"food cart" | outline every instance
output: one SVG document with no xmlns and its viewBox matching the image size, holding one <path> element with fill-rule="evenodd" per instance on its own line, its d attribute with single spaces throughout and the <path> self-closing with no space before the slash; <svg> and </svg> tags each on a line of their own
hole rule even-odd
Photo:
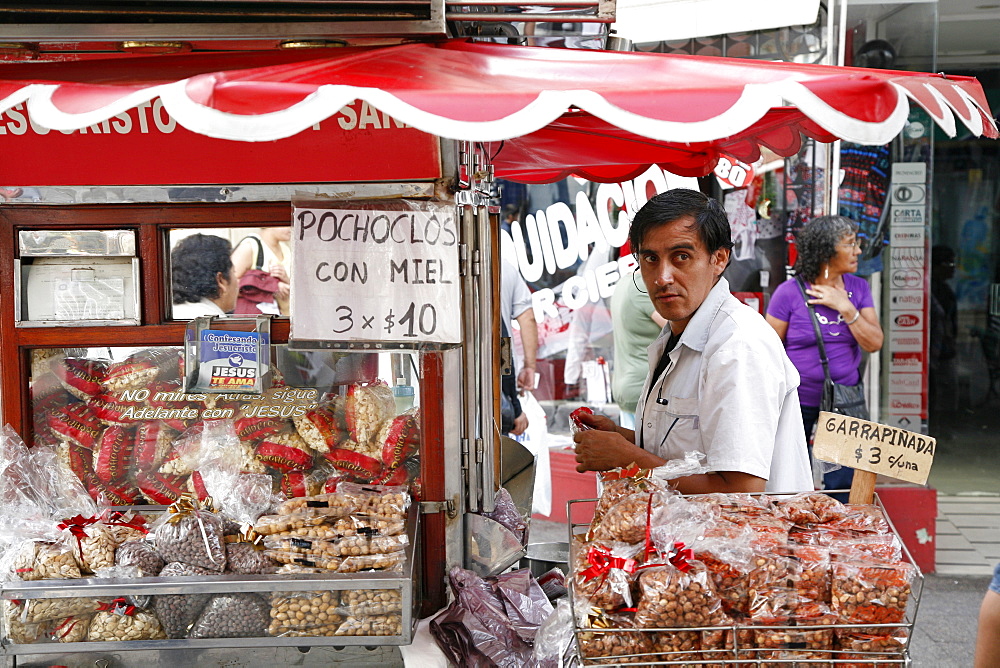
<svg viewBox="0 0 1000 668">
<path fill-rule="evenodd" d="M 396 624 L 366 635 L 264 635 L 79 642 L 71 650 L 52 642 L 4 642 L 3 655 L 8 664 L 116 656 L 123 662 L 235 661 L 242 647 L 260 648 L 253 665 L 303 660 L 312 665 L 338 660 L 333 647 L 374 647 L 345 661 L 391 662 L 390 646 L 409 643 L 415 619 L 445 604 L 444 574 L 450 565 L 478 565 L 487 572 L 510 565 L 521 555 L 485 535 L 480 512 L 492 510 L 503 464 L 495 428 L 499 350 L 495 289 L 498 274 L 497 211 L 491 206 L 493 176 L 535 182 L 575 174 L 606 183 L 631 178 L 654 163 L 686 176 L 709 173 L 721 152 L 752 162 L 763 145 L 782 156 L 796 152 L 802 137 L 883 144 L 900 131 L 911 99 L 953 134 L 956 116 L 970 132 L 995 137 L 998 133 L 979 85 L 972 79 L 890 72 L 610 52 L 570 51 L 446 40 L 389 45 L 348 46 L 329 52 L 184 53 L 143 58 L 4 65 L 0 71 L 3 146 L 22 160 L 2 168 L 10 198 L 0 209 L 0 328 L 3 418 L 25 441 L 88 450 L 80 429 L 83 407 L 105 416 L 85 423 L 91 443 L 113 425 L 137 431 L 148 421 L 184 434 L 197 420 L 278 419 L 288 435 L 298 416 L 386 381 L 395 389 L 414 388 L 420 433 L 418 451 L 389 462 L 353 445 L 335 457 L 318 457 L 366 482 L 409 482 L 414 498 L 407 512 L 408 545 L 401 570 L 350 574 L 183 575 L 178 578 L 42 580 L 5 585 L 0 596 L 9 601 L 93 598 L 105 604 L 127 594 L 180 595 L 279 592 L 397 591 Z M 188 395 L 179 388 L 181 349 L 190 326 L 171 317 L 169 251 L 184 232 L 292 224 L 295 242 L 291 318 L 269 321 L 275 383 L 260 396 Z M 97 475 L 79 477 L 123 506 L 139 500 L 170 502 L 188 488 L 177 478 L 140 486 L 132 474 Z M 248 436 L 239 440 L 293 490 L 316 466 L 295 465 L 287 440 L 264 448 Z M 358 242 L 358 236 L 394 242 L 401 255 L 322 255 L 336 238 Z M 420 211 L 402 225 L 374 231 L 374 217 L 404 210 Z M 317 226 L 330 211 L 353 215 L 349 234 Z M 431 227 L 437 240 L 449 229 L 452 243 L 424 256 Z M 628 223 L 598 210 L 597 223 L 611 231 Z M 399 288 L 403 259 L 424 261 Z M 103 286 L 90 301 L 83 282 Z M 139 371 L 116 387 L 108 380 Z M 399 417 L 387 406 L 382 419 Z"/>
</svg>

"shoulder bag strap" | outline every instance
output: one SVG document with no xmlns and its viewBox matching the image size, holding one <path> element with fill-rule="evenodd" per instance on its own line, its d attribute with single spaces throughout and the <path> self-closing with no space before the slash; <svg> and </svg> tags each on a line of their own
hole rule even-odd
<svg viewBox="0 0 1000 668">
<path fill-rule="evenodd" d="M 255 266 L 252 268 L 263 271 L 263 257 L 264 253 L 263 246 L 261 241 L 259 237 L 253 236 L 245 237 L 254 241 L 257 247 L 256 254 L 256 259 Z"/>
<path fill-rule="evenodd" d="M 815 335 L 826 382 L 831 383 L 832 381 L 829 371 L 828 359 L 826 354 L 825 347 L 814 307 L 809 302 L 809 298 L 805 291 L 804 282 L 800 276 L 795 279 L 809 312 Z"/>
</svg>

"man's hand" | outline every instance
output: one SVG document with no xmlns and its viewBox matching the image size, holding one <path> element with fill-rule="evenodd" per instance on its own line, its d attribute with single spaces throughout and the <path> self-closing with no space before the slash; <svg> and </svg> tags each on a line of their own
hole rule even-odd
<svg viewBox="0 0 1000 668">
<path fill-rule="evenodd" d="M 604 415 L 582 412 L 580 412 L 577 417 L 581 423 L 590 429 L 618 433 L 618 427 L 613 420 Z"/>
<path fill-rule="evenodd" d="M 517 383 L 518 391 L 523 394 L 526 391 L 530 391 L 535 389 L 535 378 L 536 372 L 534 367 L 525 365 L 519 372 L 517 378 Z"/>
<path fill-rule="evenodd" d="M 527 416 L 523 412 L 514 419 L 513 427 L 509 433 L 516 436 L 523 434 L 527 429 L 529 422 Z"/>
<path fill-rule="evenodd" d="M 621 433 L 595 429 L 578 432 L 574 436 L 577 466 L 577 472 L 596 471 L 604 471 L 636 464 L 643 468 L 652 468 L 663 464 L 664 460 L 632 444 Z"/>
</svg>

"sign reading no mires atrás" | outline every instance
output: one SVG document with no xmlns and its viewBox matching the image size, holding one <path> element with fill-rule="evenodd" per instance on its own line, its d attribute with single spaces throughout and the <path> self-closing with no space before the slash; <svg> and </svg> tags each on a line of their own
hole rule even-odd
<svg viewBox="0 0 1000 668">
<path fill-rule="evenodd" d="M 416 345 L 427 343 L 445 344 L 460 343 L 459 231 L 454 206 L 434 202 L 403 200 L 297 203 L 293 210 L 293 267 L 291 285 L 292 309 L 291 318 L 293 338 L 302 340 L 395 342 Z"/>
<path fill-rule="evenodd" d="M 932 464 L 937 440 L 926 435 L 834 413 L 821 412 L 818 419 L 813 452 L 818 459 L 918 484 L 925 484 Z"/>
</svg>

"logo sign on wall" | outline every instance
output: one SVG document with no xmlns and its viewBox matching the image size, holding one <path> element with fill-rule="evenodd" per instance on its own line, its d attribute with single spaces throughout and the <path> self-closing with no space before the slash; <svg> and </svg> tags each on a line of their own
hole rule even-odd
<svg viewBox="0 0 1000 668">
<path fill-rule="evenodd" d="M 387 201 L 294 203 L 292 245 L 293 255 L 291 324 L 294 341 L 365 342 L 392 342 L 416 347 L 425 344 L 455 344 L 461 342 L 458 228 L 454 206 L 429 201 Z"/>
</svg>

